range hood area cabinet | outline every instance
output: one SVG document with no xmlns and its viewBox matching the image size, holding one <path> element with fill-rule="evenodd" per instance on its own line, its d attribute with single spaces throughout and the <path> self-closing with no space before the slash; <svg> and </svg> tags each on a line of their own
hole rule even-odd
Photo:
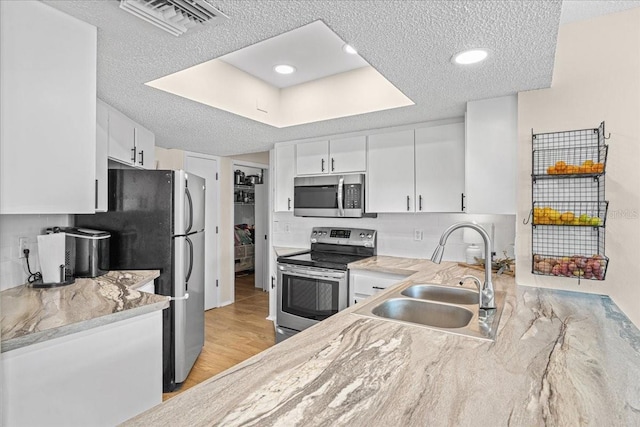
<svg viewBox="0 0 640 427">
<path fill-rule="evenodd" d="M 96 205 L 96 85 L 97 31 L 95 27 L 63 13 L 41 2 L 1 1 L 0 6 L 0 71 L 2 136 L 0 150 L 0 214 L 44 214 L 93 213 Z"/>
<path fill-rule="evenodd" d="M 349 137 L 305 143 L 300 143 L 296 145 L 296 171 L 298 175 L 339 174 L 345 173 L 364 172 L 366 169 L 366 136 L 361 136 Z"/>
<path fill-rule="evenodd" d="M 155 135 L 150 131 L 111 106 L 105 104 L 108 111 L 108 157 L 112 160 L 133 167 L 143 169 L 155 169 Z"/>
<path fill-rule="evenodd" d="M 369 135 L 368 140 L 367 211 L 379 213 L 432 212 L 463 212 L 462 198 L 464 191 L 464 143 L 464 122 Z"/>
</svg>

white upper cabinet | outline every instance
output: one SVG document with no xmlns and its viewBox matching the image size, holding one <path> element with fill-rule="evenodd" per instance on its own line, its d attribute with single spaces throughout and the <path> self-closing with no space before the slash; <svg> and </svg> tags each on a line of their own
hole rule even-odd
<svg viewBox="0 0 640 427">
<path fill-rule="evenodd" d="M 414 184 L 415 180 L 414 165 L 414 130 L 405 130 L 396 132 L 370 135 L 368 139 L 368 167 L 366 193 L 367 212 L 415 212 L 415 193 Z"/>
<path fill-rule="evenodd" d="M 135 142 L 136 154 L 135 165 L 145 169 L 155 169 L 155 135 L 147 129 L 139 125 L 136 125 L 135 132 Z"/>
<path fill-rule="evenodd" d="M 108 187 L 108 129 L 109 115 L 108 106 L 98 98 L 96 106 L 96 118 L 97 122 L 96 133 L 96 168 L 95 183 L 96 199 L 95 210 L 98 212 L 106 212 L 108 208 L 108 199 L 107 195 Z"/>
<path fill-rule="evenodd" d="M 466 127 L 466 212 L 477 214 L 516 214 L 517 131 L 517 95 L 470 102 L 467 104 Z"/>
<path fill-rule="evenodd" d="M 276 146 L 272 151 L 273 159 L 272 163 L 274 172 L 270 175 L 275 177 L 273 185 L 275 190 L 274 199 L 274 212 L 293 212 L 294 185 L 295 165 L 295 145 L 285 145 L 283 146 Z"/>
<path fill-rule="evenodd" d="M 365 172 L 366 168 L 366 136 L 351 137 L 335 139 L 330 140 L 329 173 L 336 173 Z"/>
<path fill-rule="evenodd" d="M 416 212 L 459 212 L 463 210 L 462 201 L 465 188 L 464 174 L 465 162 L 465 146 L 464 123 L 453 124 L 415 129 L 415 152 Z"/>
<path fill-rule="evenodd" d="M 0 153 L 0 214 L 20 214 L 93 213 L 95 209 L 96 127 L 96 57 L 97 35 L 96 28 L 40 2 L 14 1 L 0 1 L 0 120 L 1 124 Z"/>
<path fill-rule="evenodd" d="M 139 168 L 150 169 L 155 169 L 155 137 L 153 133 L 114 108 L 108 105 L 109 115 L 109 135 L 108 154 L 109 158 L 121 163 Z"/>
<path fill-rule="evenodd" d="M 296 167 L 298 175 L 304 175 L 328 173 L 329 145 L 329 140 L 306 143 L 301 143 L 296 145 Z"/>
<path fill-rule="evenodd" d="M 298 175 L 315 175 L 322 174 L 362 172 L 366 171 L 366 136 L 359 136 L 355 137 L 350 137 L 304 143 L 300 143 L 296 145 L 296 167 Z"/>
</svg>

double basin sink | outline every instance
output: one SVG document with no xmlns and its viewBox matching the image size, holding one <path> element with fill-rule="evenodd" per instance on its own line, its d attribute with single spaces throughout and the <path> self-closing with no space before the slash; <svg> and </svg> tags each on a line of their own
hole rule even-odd
<svg viewBox="0 0 640 427">
<path fill-rule="evenodd" d="M 505 292 L 495 291 L 496 308 L 489 310 L 479 310 L 479 299 L 477 290 L 447 285 L 424 283 L 407 283 L 388 295 L 383 299 L 376 298 L 372 301 L 366 303 L 354 313 L 373 318 L 420 326 L 428 328 L 481 339 L 494 341 L 500 317 L 504 304 Z"/>
</svg>

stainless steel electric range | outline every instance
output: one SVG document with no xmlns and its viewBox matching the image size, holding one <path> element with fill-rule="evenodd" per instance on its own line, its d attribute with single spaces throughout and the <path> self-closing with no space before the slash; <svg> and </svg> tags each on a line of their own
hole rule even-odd
<svg viewBox="0 0 640 427">
<path fill-rule="evenodd" d="M 376 255 L 377 245 L 377 235 L 376 230 L 349 228 L 313 227 L 310 237 L 311 250 L 305 253 L 278 257 L 277 305 L 276 324 L 276 342 L 279 342 L 321 321 L 347 307 L 348 303 L 348 264 L 366 258 Z"/>
</svg>

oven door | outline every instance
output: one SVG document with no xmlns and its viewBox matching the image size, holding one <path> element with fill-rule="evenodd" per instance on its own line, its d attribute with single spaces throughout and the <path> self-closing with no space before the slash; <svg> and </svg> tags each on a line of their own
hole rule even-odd
<svg viewBox="0 0 640 427">
<path fill-rule="evenodd" d="M 348 289 L 348 278 L 347 271 L 335 270 L 285 264 L 278 264 L 277 308 L 276 321 L 277 325 L 294 330 L 301 331 L 309 327 L 347 307 Z"/>
</svg>

